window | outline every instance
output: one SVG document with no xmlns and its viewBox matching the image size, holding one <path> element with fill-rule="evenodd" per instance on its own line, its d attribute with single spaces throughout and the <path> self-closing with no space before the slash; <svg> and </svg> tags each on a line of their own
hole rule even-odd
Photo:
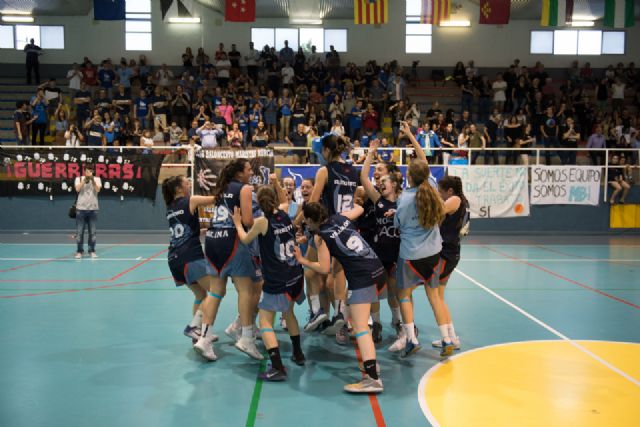
<svg viewBox="0 0 640 427">
<path fill-rule="evenodd" d="M 258 50 L 262 50 L 265 45 L 272 47 L 274 46 L 275 34 L 275 28 L 251 28 L 251 40 L 254 44 L 254 48 Z"/>
<path fill-rule="evenodd" d="M 602 54 L 616 54 L 623 55 L 625 52 L 625 33 L 621 31 L 613 32 L 615 31 L 605 31 L 602 35 Z"/>
<path fill-rule="evenodd" d="M 432 51 L 432 25 L 420 23 L 421 19 L 422 0 L 406 0 L 405 31 L 405 53 L 415 53 L 430 54 Z"/>
<path fill-rule="evenodd" d="M 576 55 L 577 51 L 578 31 L 572 30 L 568 31 L 562 30 L 555 30 L 554 33 L 554 55 Z"/>
<path fill-rule="evenodd" d="M 606 54 L 624 54 L 625 50 L 625 32 L 617 31 L 583 30 L 557 30 L 553 31 L 532 31 L 531 35 L 530 54 L 578 55 L 590 55 L 592 56 Z"/>
<path fill-rule="evenodd" d="M 531 31 L 531 38 L 530 53 L 535 54 L 553 54 L 553 31 Z"/>
<path fill-rule="evenodd" d="M 41 26 L 40 29 L 41 47 L 44 49 L 64 49 L 64 27 L 60 26 Z"/>
<path fill-rule="evenodd" d="M 14 39 L 13 26 L 4 26 L 0 25 L 0 49 L 14 49 Z"/>
<path fill-rule="evenodd" d="M 34 43 L 40 47 L 40 30 L 39 26 L 35 25 L 16 25 L 15 28 L 16 43 L 15 44 L 17 50 L 23 50 L 24 46 L 30 42 L 30 39 L 34 39 Z"/>
<path fill-rule="evenodd" d="M 278 53 L 284 46 L 284 40 L 288 41 L 288 47 L 297 52 L 299 42 L 298 41 L 298 28 L 275 28 L 275 48 Z"/>
<path fill-rule="evenodd" d="M 311 46 L 316 46 L 316 52 L 324 52 L 324 33 L 325 31 L 321 28 L 300 28 L 299 33 L 299 43 L 305 52 L 311 52 Z"/>
<path fill-rule="evenodd" d="M 288 40 L 290 46 L 294 51 L 300 46 L 306 51 L 310 51 L 312 45 L 316 45 L 316 51 L 320 53 L 329 51 L 332 44 L 337 52 L 347 52 L 347 29 L 327 29 L 315 28 L 251 28 L 251 40 L 254 44 L 254 48 L 260 50 L 266 45 L 273 47 L 278 51 L 284 47 L 284 40 Z"/>
<path fill-rule="evenodd" d="M 125 44 L 126 51 L 148 51 L 152 50 L 152 37 L 151 14 L 151 0 L 126 0 Z"/>
<path fill-rule="evenodd" d="M 338 52 L 347 52 L 347 29 L 328 29 L 324 31 L 324 51 L 330 51 L 330 46 L 334 46 L 334 49 Z"/>
<path fill-rule="evenodd" d="M 578 55 L 600 55 L 602 48 L 602 31 L 592 30 L 594 31 L 579 31 L 578 36 Z"/>
</svg>

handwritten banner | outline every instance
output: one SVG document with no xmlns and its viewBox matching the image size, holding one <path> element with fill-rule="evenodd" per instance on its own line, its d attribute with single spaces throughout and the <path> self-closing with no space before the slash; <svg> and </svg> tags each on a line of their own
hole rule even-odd
<svg viewBox="0 0 640 427">
<path fill-rule="evenodd" d="M 459 176 L 462 180 L 465 195 L 470 204 L 471 218 L 493 218 L 524 217 L 530 215 L 527 168 L 518 166 L 448 166 L 448 175 Z"/>
<path fill-rule="evenodd" d="M 597 206 L 599 202 L 602 173 L 601 167 L 581 166 L 533 166 L 531 180 L 531 203 L 542 205 L 559 204 L 588 205 Z"/>
</svg>

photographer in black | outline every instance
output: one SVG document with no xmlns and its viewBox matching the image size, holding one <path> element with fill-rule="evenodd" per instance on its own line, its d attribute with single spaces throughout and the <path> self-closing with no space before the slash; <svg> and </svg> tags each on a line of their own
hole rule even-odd
<svg viewBox="0 0 640 427">
<path fill-rule="evenodd" d="M 64 137 L 66 141 L 66 146 L 75 147 L 83 146 L 84 136 L 80 130 L 79 130 L 75 124 L 71 124 L 68 130 L 65 132 Z"/>
</svg>

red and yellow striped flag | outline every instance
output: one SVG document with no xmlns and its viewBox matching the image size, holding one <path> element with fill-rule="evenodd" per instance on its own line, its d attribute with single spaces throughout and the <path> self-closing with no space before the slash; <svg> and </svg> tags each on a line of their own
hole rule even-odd
<svg viewBox="0 0 640 427">
<path fill-rule="evenodd" d="M 441 21 L 446 21 L 450 19 L 451 4 L 451 0 L 422 0 L 421 23 L 439 25 Z"/>
<path fill-rule="evenodd" d="M 390 0 L 354 0 L 354 24 L 386 24 L 388 20 L 388 4 Z"/>
</svg>

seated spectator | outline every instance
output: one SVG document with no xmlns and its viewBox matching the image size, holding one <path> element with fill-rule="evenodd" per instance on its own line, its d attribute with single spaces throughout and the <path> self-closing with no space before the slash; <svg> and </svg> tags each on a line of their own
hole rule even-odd
<svg viewBox="0 0 640 427">
<path fill-rule="evenodd" d="M 179 145 L 181 144 L 181 140 L 184 133 L 182 129 L 178 127 L 177 122 L 173 121 L 172 120 L 170 128 L 169 129 L 169 139 L 170 145 L 175 146 Z"/>
<path fill-rule="evenodd" d="M 611 205 L 616 204 L 616 198 L 622 191 L 622 195 L 619 200 L 619 203 L 624 204 L 627 196 L 630 190 L 630 185 L 625 176 L 625 168 L 620 163 L 620 156 L 614 154 L 609 161 L 608 176 L 608 180 L 613 190 L 609 201 Z"/>
<path fill-rule="evenodd" d="M 270 138 L 269 133 L 263 121 L 259 121 L 257 126 L 252 136 L 251 142 L 251 146 L 255 148 L 261 148 L 266 147 L 269 143 Z"/>
<path fill-rule="evenodd" d="M 239 122 L 233 122 L 230 129 L 227 134 L 226 138 L 229 145 L 234 148 L 243 148 L 244 144 L 244 137 L 243 133 L 239 128 Z"/>
</svg>

